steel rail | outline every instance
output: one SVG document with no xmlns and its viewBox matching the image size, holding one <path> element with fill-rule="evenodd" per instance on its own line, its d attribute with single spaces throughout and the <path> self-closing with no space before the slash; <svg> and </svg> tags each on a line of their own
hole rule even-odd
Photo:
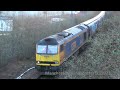
<svg viewBox="0 0 120 90">
<path fill-rule="evenodd" d="M 22 79 L 23 74 L 24 75 L 31 70 L 35 69 L 35 67 L 32 67 L 28 69 L 19 76 L 16 78 L 14 79 Z"/>
</svg>

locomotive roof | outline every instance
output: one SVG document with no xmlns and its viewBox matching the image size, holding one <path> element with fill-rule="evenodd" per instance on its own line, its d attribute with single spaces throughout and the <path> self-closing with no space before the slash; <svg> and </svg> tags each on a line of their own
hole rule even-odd
<svg viewBox="0 0 120 90">
<path fill-rule="evenodd" d="M 61 42 L 67 37 L 71 36 L 72 35 L 73 36 L 83 31 L 82 30 L 82 29 L 78 27 L 74 27 L 70 28 L 61 32 L 54 35 L 49 36 L 41 40 L 48 39 L 52 39 L 56 40 L 56 42 L 60 43 Z"/>
<path fill-rule="evenodd" d="M 57 42 L 59 42 L 63 40 L 64 40 L 64 38 L 69 36 L 70 35 L 75 35 L 80 32 L 82 32 L 82 30 L 76 27 L 72 27 L 74 28 L 70 28 L 61 32 L 51 36 L 47 37 L 48 38 L 53 38 L 57 40 Z"/>
<path fill-rule="evenodd" d="M 48 37 L 49 38 L 53 38 L 57 40 L 57 42 L 59 42 L 65 38 L 62 36 L 60 36 L 56 34 Z"/>
</svg>

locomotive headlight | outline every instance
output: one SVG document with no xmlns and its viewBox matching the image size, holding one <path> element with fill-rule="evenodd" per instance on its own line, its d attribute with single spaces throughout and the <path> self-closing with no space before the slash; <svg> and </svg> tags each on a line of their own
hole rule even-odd
<svg viewBox="0 0 120 90">
<path fill-rule="evenodd" d="M 41 62 L 37 61 L 38 64 Z"/>
</svg>

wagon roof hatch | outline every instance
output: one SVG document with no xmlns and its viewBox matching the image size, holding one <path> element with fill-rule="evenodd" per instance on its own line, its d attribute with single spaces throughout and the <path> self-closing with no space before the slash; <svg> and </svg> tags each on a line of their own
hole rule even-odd
<svg viewBox="0 0 120 90">
<path fill-rule="evenodd" d="M 80 29 L 75 27 L 71 27 L 73 28 L 70 28 L 66 30 L 63 31 L 71 33 L 74 35 L 77 34 L 83 30 Z"/>
</svg>

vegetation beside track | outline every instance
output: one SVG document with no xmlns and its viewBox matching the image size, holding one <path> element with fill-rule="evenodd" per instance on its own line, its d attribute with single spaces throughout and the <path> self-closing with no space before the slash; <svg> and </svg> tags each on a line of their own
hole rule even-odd
<svg viewBox="0 0 120 90">
<path fill-rule="evenodd" d="M 63 75 L 61 75 L 57 78 L 62 78 L 69 79 L 67 78 L 74 79 L 116 79 L 120 78 L 120 16 L 120 12 L 115 11 L 111 12 L 109 10 L 106 15 L 104 20 L 101 26 L 97 29 L 97 33 L 95 35 L 93 39 L 89 40 L 89 42 L 88 42 L 86 47 L 86 45 L 82 48 L 84 48 L 78 56 L 76 62 L 74 59 L 70 59 L 66 62 L 64 63 L 63 68 Z"/>
</svg>

